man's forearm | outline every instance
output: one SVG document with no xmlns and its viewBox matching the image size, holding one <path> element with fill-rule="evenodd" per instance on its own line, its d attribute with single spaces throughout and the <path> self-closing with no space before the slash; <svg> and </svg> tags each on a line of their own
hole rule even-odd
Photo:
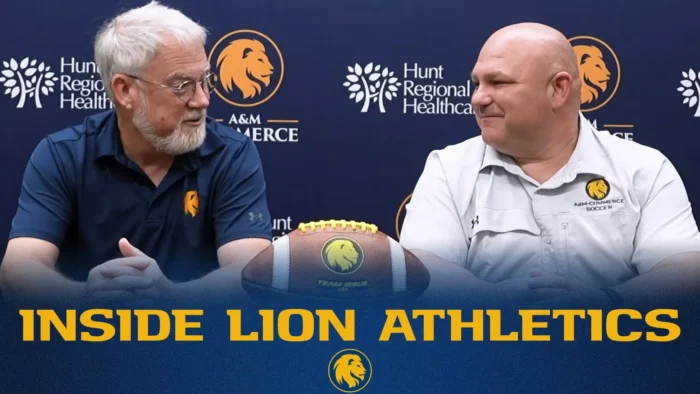
<svg viewBox="0 0 700 394">
<path fill-rule="evenodd" d="M 700 254 L 694 253 L 676 257 L 667 263 L 662 264 L 646 273 L 612 288 L 619 292 L 627 306 L 638 304 L 642 306 L 667 302 L 681 302 L 687 300 L 695 299 L 700 292 Z"/>
<path fill-rule="evenodd" d="M 173 283 L 170 296 L 177 299 L 199 299 L 203 298 L 208 299 L 215 299 L 232 298 L 246 298 L 246 293 L 242 286 L 241 279 L 241 268 L 234 264 L 231 264 L 218 269 L 198 279 L 186 282 Z"/>
<path fill-rule="evenodd" d="M 426 267 L 430 274 L 430 284 L 423 296 L 428 299 L 433 298 L 463 299 L 464 298 L 482 298 L 493 295 L 494 291 L 494 285 L 477 277 L 466 269 L 450 262 L 446 261 L 431 253 L 418 250 L 410 250 Z"/>
<path fill-rule="evenodd" d="M 85 283 L 75 281 L 65 277 L 42 262 L 33 260 L 23 261 L 9 261 L 4 261 L 0 270 L 0 284 L 4 298 L 10 301 L 25 302 L 47 302 L 58 303 L 78 300 L 85 295 Z"/>
</svg>

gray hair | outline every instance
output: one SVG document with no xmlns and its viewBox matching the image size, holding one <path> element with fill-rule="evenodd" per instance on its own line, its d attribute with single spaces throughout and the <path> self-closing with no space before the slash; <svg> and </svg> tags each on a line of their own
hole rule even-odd
<svg viewBox="0 0 700 394">
<path fill-rule="evenodd" d="M 182 44 L 200 43 L 205 46 L 208 31 L 179 11 L 160 4 L 156 1 L 152 1 L 147 5 L 129 10 L 106 22 L 99 30 L 96 36 L 94 46 L 94 53 L 96 65 L 100 73 L 108 97 L 113 100 L 113 95 L 111 87 L 111 79 L 116 73 L 133 74 L 138 75 L 155 55 L 157 48 L 169 39 L 173 39 Z"/>
</svg>

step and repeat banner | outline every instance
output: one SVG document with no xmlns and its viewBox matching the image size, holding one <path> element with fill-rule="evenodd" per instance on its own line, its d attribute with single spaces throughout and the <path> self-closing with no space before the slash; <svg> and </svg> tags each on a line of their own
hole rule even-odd
<svg viewBox="0 0 700 394">
<path fill-rule="evenodd" d="M 429 1 L 364 1 L 342 2 L 262 0 L 246 2 L 172 0 L 168 3 L 204 25 L 210 32 L 206 50 L 213 66 L 219 73 L 242 68 L 249 73 L 231 74 L 247 93 L 245 98 L 220 86 L 212 96 L 209 115 L 250 137 L 257 145 L 263 160 L 275 236 L 284 235 L 306 220 L 343 219 L 371 222 L 389 235 L 397 238 L 404 207 L 422 170 L 429 152 L 480 134 L 469 102 L 474 89 L 469 76 L 483 42 L 498 28 L 519 21 L 536 21 L 551 25 L 569 37 L 578 54 L 596 58 L 580 69 L 585 79 L 582 112 L 599 129 L 658 149 L 671 159 L 685 181 L 693 205 L 700 205 L 700 183 L 696 181 L 696 148 L 700 123 L 700 54 L 694 41 L 700 31 L 695 17 L 700 7 L 696 2 L 675 0 L 661 6 L 655 3 L 542 1 L 526 3 L 511 0 L 497 5 L 450 0 Z M 16 209 L 22 174 L 30 153 L 41 138 L 64 127 L 81 123 L 85 116 L 111 108 L 92 57 L 93 36 L 102 22 L 122 11 L 144 3 L 137 1 L 99 2 L 68 0 L 60 3 L 34 0 L 25 2 L 5 2 L 1 25 L 0 78 L 4 144 L 0 144 L 4 190 L 0 197 L 0 226 L 6 234 Z M 248 39 L 257 39 L 264 48 L 265 61 L 247 64 L 215 63 L 220 53 Z"/>
<path fill-rule="evenodd" d="M 578 55 L 595 58 L 579 69 L 584 79 L 582 112 L 598 129 L 658 149 L 670 159 L 682 176 L 697 216 L 700 208 L 700 175 L 696 172 L 700 139 L 700 1 L 637 2 L 608 0 L 570 1 L 559 0 L 478 2 L 459 0 L 378 0 L 332 1 L 310 0 L 201 1 L 170 0 L 163 3 L 175 7 L 210 30 L 206 50 L 214 71 L 227 74 L 246 93 L 244 98 L 220 85 L 212 95 L 208 115 L 253 139 L 260 153 L 268 186 L 268 199 L 276 238 L 290 232 L 303 222 L 326 219 L 347 219 L 376 224 L 383 233 L 398 239 L 405 208 L 429 153 L 480 134 L 470 102 L 474 87 L 469 78 L 482 44 L 497 29 L 516 22 L 535 21 L 555 27 L 568 37 Z M 86 116 L 112 108 L 94 62 L 92 48 L 95 32 L 104 21 L 145 1 L 32 0 L 6 1 L 0 6 L 0 139 L 0 163 L 3 191 L 0 195 L 0 231 L 7 235 L 16 210 L 23 172 L 31 152 L 43 136 L 82 122 Z M 543 362 L 531 348 L 499 348 L 495 354 L 488 347 L 446 344 L 441 347 L 379 347 L 367 355 L 356 353 L 376 388 L 396 386 L 407 392 L 429 382 L 439 390 L 485 391 L 477 375 L 506 387 L 531 379 L 542 387 L 549 373 L 561 373 L 567 364 L 557 364 L 554 370 L 539 369 L 535 374 L 484 369 L 476 357 L 461 367 L 442 356 L 459 345 L 494 365 L 503 362 L 512 370 L 522 366 L 517 360 Z M 310 391 L 335 392 L 330 364 L 343 356 L 317 345 L 301 356 L 290 343 L 274 349 L 263 346 L 253 361 L 232 350 L 226 363 L 215 362 L 199 348 L 189 348 L 205 374 L 234 370 L 249 361 L 243 392 L 254 392 L 259 385 L 280 390 L 286 387 L 301 388 L 304 377 L 285 372 L 273 379 L 249 371 L 288 367 L 297 361 L 309 366 Z M 215 62 L 219 55 L 252 38 L 260 42 L 263 62 Z M 407 349 L 435 359 L 435 364 L 419 357 L 402 359 L 404 368 L 422 369 L 420 361 L 436 366 L 409 382 L 390 365 Z M 104 375 L 135 390 L 156 388 L 115 373 Z M 655 373 L 646 363 L 628 375 L 628 389 L 644 389 L 631 378 Z M 237 392 L 234 379 L 226 374 L 227 387 L 208 380 L 203 389 Z M 582 372 L 602 359 L 593 355 L 567 366 Z M 175 390 L 172 372 L 154 377 L 160 386 Z M 194 391 L 198 375 L 184 367 L 174 371 L 192 379 Z M 626 350 L 607 361 L 631 360 L 635 353 Z M 226 341 L 227 315 L 222 314 L 219 336 Z M 369 321 L 375 338 L 382 330 L 382 321 Z M 599 383 L 620 387 L 612 372 Z M 144 370 L 153 367 L 146 357 L 133 361 Z M 555 381 L 548 391 L 565 390 L 567 382 Z M 572 348 L 561 347 L 556 355 L 567 358 Z M 687 367 L 689 359 L 676 361 L 669 352 L 666 359 Z M 342 373 L 364 376 L 360 367 Z M 585 390 L 585 378 L 570 377 Z M 647 348 L 633 348 L 646 354 L 641 359 L 653 357 Z M 28 380 L 34 367 L 23 365 Z M 184 362 L 172 356 L 161 362 Z M 79 362 L 89 364 L 90 351 Z M 109 368 L 104 360 L 93 368 Z M 11 335 L 19 335 L 22 329 L 14 327 Z M 606 348 L 609 356 L 620 348 Z M 4 255 L 6 238 L 0 244 Z"/>
</svg>

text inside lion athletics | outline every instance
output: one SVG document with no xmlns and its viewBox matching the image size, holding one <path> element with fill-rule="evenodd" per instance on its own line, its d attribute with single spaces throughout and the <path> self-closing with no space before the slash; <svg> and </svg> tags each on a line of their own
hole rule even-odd
<svg viewBox="0 0 700 394">
<path fill-rule="evenodd" d="M 593 309 L 534 309 L 518 310 L 517 315 L 505 316 L 497 309 L 476 310 L 404 309 L 386 309 L 383 325 L 377 332 L 378 341 L 430 342 L 435 340 L 464 341 L 597 341 L 632 342 L 636 341 L 669 342 L 678 339 L 681 333 L 677 309 L 655 309 L 643 312 L 633 309 L 615 309 L 608 311 Z M 23 309 L 19 311 L 22 321 L 22 341 L 81 341 L 85 342 L 126 341 L 150 342 L 171 340 L 186 342 L 204 341 L 202 322 L 205 310 L 191 309 L 160 310 L 156 309 L 88 309 L 79 313 L 75 310 L 56 311 L 49 309 Z M 357 322 L 355 310 L 345 310 L 339 313 L 333 310 L 286 309 L 277 311 L 262 309 L 245 321 L 240 309 L 227 310 L 229 340 L 233 342 L 279 341 L 292 342 L 327 341 L 331 340 L 354 341 Z M 505 318 L 512 319 L 514 324 L 503 324 Z M 632 329 L 622 327 L 632 324 Z"/>
</svg>

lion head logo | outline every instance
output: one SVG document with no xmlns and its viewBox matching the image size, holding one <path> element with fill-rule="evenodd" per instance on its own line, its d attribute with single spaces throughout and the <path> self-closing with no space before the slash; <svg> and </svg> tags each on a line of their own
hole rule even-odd
<svg viewBox="0 0 700 394">
<path fill-rule="evenodd" d="M 337 273 L 351 273 L 355 271 L 361 266 L 363 258 L 358 250 L 359 248 L 361 251 L 359 244 L 347 238 L 335 238 L 327 242 L 326 246 L 323 249 L 323 261 L 331 270 Z"/>
<path fill-rule="evenodd" d="M 187 191 L 185 195 L 184 202 L 184 210 L 185 214 L 189 214 L 194 218 L 198 212 L 199 206 L 199 200 L 198 195 L 196 191 Z"/>
<path fill-rule="evenodd" d="M 359 355 L 353 354 L 343 354 L 333 365 L 333 369 L 335 372 L 335 379 L 338 384 L 346 384 L 350 388 L 355 388 L 362 380 L 363 382 L 367 371 Z"/>
<path fill-rule="evenodd" d="M 607 90 L 611 74 L 603 58 L 603 53 L 598 47 L 590 45 L 576 45 L 574 49 L 578 62 L 579 70 L 582 78 L 581 95 L 581 103 L 589 103 L 598 98 L 599 94 Z"/>
<path fill-rule="evenodd" d="M 610 190 L 610 186 L 606 179 L 601 178 L 597 178 L 592 180 L 587 183 L 586 188 L 587 195 L 591 198 L 595 200 L 601 200 L 608 196 Z"/>
<path fill-rule="evenodd" d="M 569 39 L 577 60 L 581 83 L 580 95 L 581 105 L 580 112 L 587 112 L 594 111 L 604 106 L 614 97 L 621 82 L 621 68 L 619 60 L 613 48 L 605 42 L 595 37 L 589 36 L 577 36 Z"/>
<path fill-rule="evenodd" d="M 284 77 L 285 69 L 283 55 L 278 45 L 268 36 L 260 31 L 245 29 L 230 32 L 222 36 L 211 48 L 208 58 L 210 64 L 217 74 L 220 83 L 214 91 L 217 96 L 225 102 L 236 107 L 253 107 L 258 106 L 266 102 L 274 96 L 280 88 Z"/>
<path fill-rule="evenodd" d="M 267 56 L 265 47 L 259 40 L 253 39 L 236 39 L 221 51 L 217 59 L 217 66 L 220 70 L 219 74 L 221 82 L 225 91 L 231 93 L 236 87 L 240 90 L 244 98 L 252 98 L 259 95 L 265 87 L 269 86 L 274 69 Z"/>
</svg>

